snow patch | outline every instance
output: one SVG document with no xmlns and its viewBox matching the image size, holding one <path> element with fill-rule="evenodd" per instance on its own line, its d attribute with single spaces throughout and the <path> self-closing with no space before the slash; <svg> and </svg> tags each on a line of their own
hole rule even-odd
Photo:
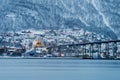
<svg viewBox="0 0 120 80">
<path fill-rule="evenodd" d="M 109 22 L 105 16 L 98 8 L 96 4 L 96 0 L 92 0 L 91 2 L 95 9 L 98 11 L 99 15 L 101 15 L 103 20 L 103 21 L 107 27 L 109 27 L 114 33 L 114 29 L 110 26 Z"/>
<path fill-rule="evenodd" d="M 61 2 L 65 8 L 69 11 L 71 11 L 67 5 L 62 1 L 64 0 L 61 0 Z"/>
<path fill-rule="evenodd" d="M 76 13 L 74 12 L 76 11 L 74 7 L 74 2 L 73 1 L 71 2 L 72 8 L 70 8 L 65 4 L 63 0 L 61 0 L 61 2 L 65 8 L 66 9 L 70 12 L 72 13 Z"/>
<path fill-rule="evenodd" d="M 7 14 L 5 17 L 10 18 L 13 20 L 17 19 L 16 18 L 16 14 L 12 13 Z"/>
<path fill-rule="evenodd" d="M 85 22 L 80 16 L 78 16 L 79 20 L 87 26 L 91 26 Z"/>
<path fill-rule="evenodd" d="M 79 16 L 73 16 L 65 14 L 64 17 L 65 18 L 73 18 L 78 19 L 87 26 L 91 26 L 89 24 L 84 21 L 86 20 L 84 20 Z"/>
</svg>

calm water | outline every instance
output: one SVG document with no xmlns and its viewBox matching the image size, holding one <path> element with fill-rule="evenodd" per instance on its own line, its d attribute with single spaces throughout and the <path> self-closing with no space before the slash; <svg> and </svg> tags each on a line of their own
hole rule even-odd
<svg viewBox="0 0 120 80">
<path fill-rule="evenodd" d="M 84 60 L 73 60 L 55 59 L 0 59 L 0 80 L 120 80 L 120 61 L 118 60 Z"/>
</svg>

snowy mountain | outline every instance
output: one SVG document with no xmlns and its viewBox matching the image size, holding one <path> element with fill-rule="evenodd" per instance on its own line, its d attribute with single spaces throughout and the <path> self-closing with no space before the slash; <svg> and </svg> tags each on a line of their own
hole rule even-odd
<svg viewBox="0 0 120 80">
<path fill-rule="evenodd" d="M 104 35 L 107 37 L 112 37 L 110 38 L 115 39 L 120 38 L 120 0 L 0 0 L 0 30 L 1 32 L 6 31 L 11 31 L 9 30 L 16 31 L 26 29 L 33 29 L 37 30 L 44 29 L 56 29 L 77 28 L 82 28 L 89 31 Z"/>
</svg>

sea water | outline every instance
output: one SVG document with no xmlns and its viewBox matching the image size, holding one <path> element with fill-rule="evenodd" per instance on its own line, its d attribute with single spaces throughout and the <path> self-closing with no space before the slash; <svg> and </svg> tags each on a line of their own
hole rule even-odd
<svg viewBox="0 0 120 80">
<path fill-rule="evenodd" d="M 0 59 L 0 80 L 120 80 L 120 61 L 118 60 L 90 60 L 72 59 Z"/>
</svg>

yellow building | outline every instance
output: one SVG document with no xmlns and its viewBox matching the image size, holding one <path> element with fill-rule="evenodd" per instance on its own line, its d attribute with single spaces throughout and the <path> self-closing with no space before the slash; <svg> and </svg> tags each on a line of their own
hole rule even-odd
<svg viewBox="0 0 120 80">
<path fill-rule="evenodd" d="M 40 48 L 44 47 L 44 45 L 41 39 L 42 38 L 36 38 L 38 39 L 34 40 L 33 44 L 33 48 Z"/>
</svg>

